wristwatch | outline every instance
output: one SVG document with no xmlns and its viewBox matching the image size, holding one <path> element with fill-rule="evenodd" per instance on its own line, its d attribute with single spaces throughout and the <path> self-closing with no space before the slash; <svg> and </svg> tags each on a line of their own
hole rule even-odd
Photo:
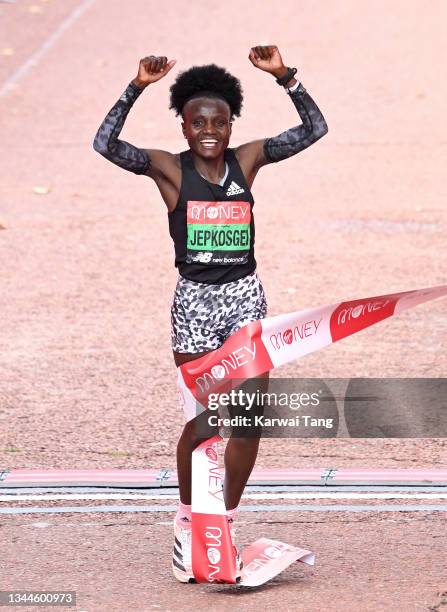
<svg viewBox="0 0 447 612">
<path fill-rule="evenodd" d="M 277 84 L 281 86 L 285 86 L 295 75 L 297 71 L 297 67 L 291 68 L 292 67 L 287 67 L 287 72 L 281 77 L 276 79 Z"/>
</svg>

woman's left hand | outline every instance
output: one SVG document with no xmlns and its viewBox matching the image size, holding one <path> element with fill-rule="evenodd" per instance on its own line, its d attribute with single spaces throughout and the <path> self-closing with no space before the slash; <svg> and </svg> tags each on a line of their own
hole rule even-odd
<svg viewBox="0 0 447 612">
<path fill-rule="evenodd" d="M 277 46 L 273 45 L 266 46 L 256 46 L 251 48 L 248 58 L 254 66 L 273 75 L 277 78 L 279 78 L 287 72 L 287 68 L 285 67 Z"/>
</svg>

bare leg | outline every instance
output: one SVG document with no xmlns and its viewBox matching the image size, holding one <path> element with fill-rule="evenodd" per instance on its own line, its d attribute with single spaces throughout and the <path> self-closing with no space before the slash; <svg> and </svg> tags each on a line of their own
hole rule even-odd
<svg viewBox="0 0 447 612">
<path fill-rule="evenodd" d="M 225 469 L 224 492 L 225 505 L 227 510 L 236 508 L 239 504 L 243 491 L 254 466 L 258 452 L 260 438 L 230 438 L 227 444 L 225 452 Z"/>
<path fill-rule="evenodd" d="M 178 442 L 177 449 L 177 469 L 180 497 L 180 501 L 184 504 L 191 505 L 191 482 L 192 460 L 192 452 L 202 441 L 211 437 L 218 433 L 218 428 L 214 428 L 207 427 L 205 419 L 209 416 L 206 411 L 198 417 L 186 424 Z M 196 426 L 201 423 L 200 436 L 196 433 Z M 209 434 L 203 435 L 204 428 L 208 429 Z"/>
<path fill-rule="evenodd" d="M 227 444 L 224 457 L 225 463 L 224 497 L 227 510 L 233 509 L 238 506 L 245 487 L 254 466 L 258 453 L 260 438 L 252 436 L 253 437 L 231 437 Z M 247 383 L 242 386 L 244 390 L 254 392 L 257 388 L 261 392 L 266 392 L 268 388 L 268 379 L 269 373 L 267 372 L 260 376 L 250 379 Z"/>
<path fill-rule="evenodd" d="M 207 416 L 206 412 L 195 419 L 186 423 L 177 445 L 177 469 L 180 497 L 180 501 L 184 504 L 191 505 L 191 456 L 194 449 L 205 439 L 209 438 L 217 433 L 217 429 L 213 430 L 209 429 L 209 435 L 203 435 L 203 427 L 205 427 L 205 420 Z M 175 363 L 177 367 L 183 364 L 201 357 L 211 351 L 194 354 L 173 352 Z M 199 424 L 201 425 L 200 430 L 201 437 L 200 438 L 196 430 Z"/>
<path fill-rule="evenodd" d="M 244 438 L 238 437 L 231 437 L 227 444 L 224 457 L 225 467 L 224 498 L 227 509 L 233 509 L 239 504 L 243 491 L 254 466 L 258 452 L 260 439 L 253 437 Z M 218 433 L 218 429 L 207 427 L 207 411 L 185 425 L 177 446 L 177 470 L 179 485 L 180 501 L 184 504 L 191 505 L 191 476 L 192 452 L 202 441 Z M 243 388 L 252 391 L 257 388 L 265 392 L 268 387 L 268 371 L 260 376 L 249 380 Z M 185 363 L 203 356 L 208 352 L 193 354 L 174 353 L 174 359 L 177 367 Z"/>
</svg>

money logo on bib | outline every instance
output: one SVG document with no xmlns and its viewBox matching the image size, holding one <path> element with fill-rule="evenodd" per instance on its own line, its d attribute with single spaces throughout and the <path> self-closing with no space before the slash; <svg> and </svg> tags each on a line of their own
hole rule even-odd
<svg viewBox="0 0 447 612">
<path fill-rule="evenodd" d="M 212 265 L 244 264 L 248 262 L 251 238 L 250 224 L 251 220 L 251 202 L 237 201 L 187 201 L 187 252 L 186 259 L 187 263 L 206 263 Z"/>
</svg>

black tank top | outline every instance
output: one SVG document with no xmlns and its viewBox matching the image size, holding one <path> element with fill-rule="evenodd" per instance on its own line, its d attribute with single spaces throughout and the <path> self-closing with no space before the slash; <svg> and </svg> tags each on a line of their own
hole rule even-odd
<svg viewBox="0 0 447 612">
<path fill-rule="evenodd" d="M 181 276 L 193 281 L 209 284 L 222 284 L 242 278 L 255 270 L 254 245 L 255 232 L 253 213 L 254 200 L 235 155 L 234 150 L 227 148 L 224 153 L 224 159 L 228 165 L 229 171 L 223 186 L 208 181 L 199 174 L 194 166 L 191 149 L 180 153 L 182 180 L 180 193 L 176 208 L 168 214 L 170 234 L 174 242 L 175 250 L 175 264 Z"/>
</svg>

